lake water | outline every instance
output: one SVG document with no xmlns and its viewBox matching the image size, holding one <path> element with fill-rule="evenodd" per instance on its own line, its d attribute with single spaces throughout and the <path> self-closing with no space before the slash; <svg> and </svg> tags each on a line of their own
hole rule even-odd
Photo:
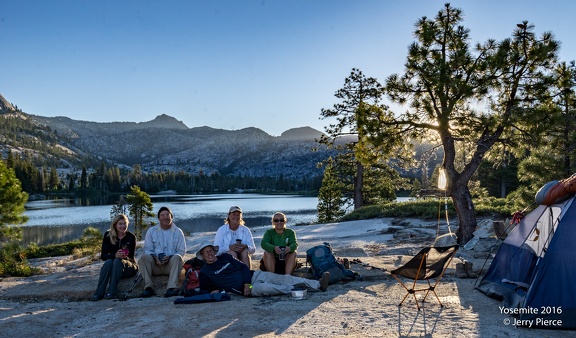
<svg viewBox="0 0 576 338">
<path fill-rule="evenodd" d="M 310 224 L 317 222 L 317 197 L 308 197 L 292 195 L 232 194 L 216 194 L 212 195 L 150 195 L 153 205 L 154 214 L 162 205 L 170 208 L 174 215 L 174 223 L 188 235 L 198 232 L 215 231 L 223 224 L 230 206 L 239 205 L 243 210 L 243 217 L 247 226 L 253 228 L 257 227 L 270 226 L 272 215 L 278 211 L 285 213 L 288 219 L 288 225 Z M 84 228 L 90 226 L 95 227 L 103 233 L 110 227 L 110 212 L 113 205 L 84 205 L 76 199 L 58 199 L 52 200 L 31 201 L 26 204 L 26 210 L 24 214 L 29 217 L 28 223 L 22 225 L 23 233 L 22 245 L 26 246 L 31 243 L 42 245 L 61 243 L 81 238 Z M 398 197 L 397 201 L 407 201 L 407 197 Z M 133 225 L 129 225 L 129 230 L 134 231 Z"/>
<path fill-rule="evenodd" d="M 215 231 L 223 224 L 230 206 L 239 205 L 243 210 L 243 217 L 248 227 L 270 226 L 272 215 L 277 211 L 285 213 L 288 219 L 288 225 L 307 224 L 314 223 L 317 219 L 317 198 L 291 195 L 231 194 L 218 194 L 216 195 L 151 195 L 154 214 L 162 205 L 170 208 L 174 215 L 174 223 L 183 230 L 186 235 L 196 232 Z M 50 200 L 32 201 L 26 204 L 26 210 L 24 214 L 29 217 L 28 223 L 22 225 L 23 233 L 22 245 L 26 246 L 31 243 L 43 245 L 66 242 L 80 238 L 85 228 L 91 226 L 99 229 L 103 232 L 110 227 L 110 212 L 112 205 L 81 206 L 75 199 Z M 134 229 L 130 224 L 130 231 Z"/>
</svg>

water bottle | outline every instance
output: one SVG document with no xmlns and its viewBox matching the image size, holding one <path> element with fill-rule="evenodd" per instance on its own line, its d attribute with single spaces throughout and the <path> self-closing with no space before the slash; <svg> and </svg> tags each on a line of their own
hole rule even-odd
<svg viewBox="0 0 576 338">
<path fill-rule="evenodd" d="M 279 255 L 279 259 L 280 261 L 284 261 L 285 259 L 285 248 L 286 248 L 285 246 L 281 246 L 280 248 L 281 252 Z"/>
</svg>

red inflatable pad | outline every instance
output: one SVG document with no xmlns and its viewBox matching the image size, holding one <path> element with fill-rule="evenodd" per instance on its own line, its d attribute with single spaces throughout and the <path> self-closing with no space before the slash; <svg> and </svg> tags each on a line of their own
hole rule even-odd
<svg viewBox="0 0 576 338">
<path fill-rule="evenodd" d="M 542 203 L 544 205 L 551 205 L 557 203 L 565 197 L 567 197 L 572 194 L 576 192 L 576 175 L 572 175 L 572 176 L 566 179 L 560 181 L 548 189 L 548 190 Z"/>
</svg>

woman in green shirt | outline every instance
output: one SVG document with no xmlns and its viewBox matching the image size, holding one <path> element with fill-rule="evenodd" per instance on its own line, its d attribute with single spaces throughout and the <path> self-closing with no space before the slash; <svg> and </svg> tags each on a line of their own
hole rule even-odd
<svg viewBox="0 0 576 338">
<path fill-rule="evenodd" d="M 261 269 L 266 271 L 278 273 L 292 274 L 296 268 L 297 258 L 297 251 L 298 245 L 295 232 L 291 229 L 286 228 L 287 219 L 284 213 L 278 212 L 273 215 L 272 221 L 273 228 L 267 230 L 263 236 L 261 246 L 264 251 L 262 260 Z M 284 270 L 280 269 L 283 264 Z"/>
</svg>

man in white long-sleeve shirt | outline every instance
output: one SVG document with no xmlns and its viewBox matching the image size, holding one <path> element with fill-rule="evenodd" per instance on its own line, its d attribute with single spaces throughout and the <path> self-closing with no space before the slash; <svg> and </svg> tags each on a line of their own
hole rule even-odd
<svg viewBox="0 0 576 338">
<path fill-rule="evenodd" d="M 163 206 L 159 209 L 158 214 L 159 224 L 147 230 L 145 238 L 144 253 L 138 260 L 138 264 L 145 283 L 145 289 L 140 296 L 145 298 L 155 295 L 154 284 L 152 280 L 152 275 L 168 275 L 169 277 L 165 297 L 177 296 L 179 292 L 178 281 L 179 276 L 183 267 L 183 259 L 186 249 L 185 237 L 181 229 L 176 226 L 172 221 L 174 216 L 168 207 Z"/>
</svg>

